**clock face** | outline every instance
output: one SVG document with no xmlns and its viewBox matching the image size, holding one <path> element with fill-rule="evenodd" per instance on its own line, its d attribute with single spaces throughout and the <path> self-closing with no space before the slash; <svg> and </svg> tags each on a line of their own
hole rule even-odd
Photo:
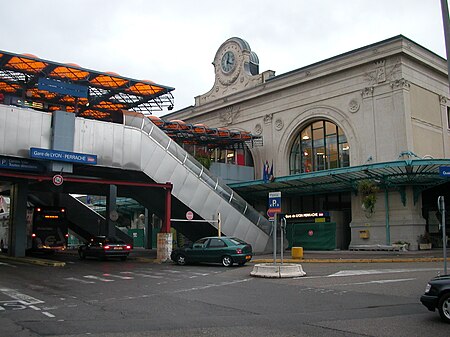
<svg viewBox="0 0 450 337">
<path fill-rule="evenodd" d="M 236 59 L 235 54 L 231 51 L 227 51 L 223 56 L 221 60 L 221 66 L 222 70 L 224 73 L 228 73 L 232 71 L 234 68 L 236 64 Z"/>
</svg>

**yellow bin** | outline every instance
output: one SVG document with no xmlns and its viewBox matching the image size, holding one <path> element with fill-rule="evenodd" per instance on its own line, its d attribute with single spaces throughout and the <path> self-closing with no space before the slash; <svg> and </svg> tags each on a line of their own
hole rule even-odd
<svg viewBox="0 0 450 337">
<path fill-rule="evenodd" d="M 302 259 L 303 257 L 303 247 L 292 247 L 291 254 L 293 259 Z"/>
</svg>

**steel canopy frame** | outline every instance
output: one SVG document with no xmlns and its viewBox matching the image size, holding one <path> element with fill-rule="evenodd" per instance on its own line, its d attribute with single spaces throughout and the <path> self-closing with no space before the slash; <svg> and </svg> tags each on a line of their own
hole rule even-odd
<svg viewBox="0 0 450 337">
<path fill-rule="evenodd" d="M 418 159 L 414 160 L 406 160 L 390 162 L 378 163 L 306 173 L 281 177 L 277 177 L 273 182 L 266 183 L 262 180 L 257 180 L 249 182 L 231 184 L 228 186 L 240 194 L 256 197 L 267 197 L 268 191 L 282 191 L 285 196 L 293 195 L 300 196 L 316 194 L 357 191 L 357 186 L 359 181 L 367 179 L 373 180 L 385 188 L 396 188 L 403 189 L 407 186 L 412 186 L 415 190 L 415 202 L 418 195 L 421 191 L 448 181 L 448 179 L 439 176 L 439 167 L 442 166 L 450 165 L 450 159 Z"/>
<path fill-rule="evenodd" d="M 154 111 L 161 111 L 165 107 L 172 110 L 174 102 L 171 92 L 174 88 L 157 84 L 148 80 L 136 80 L 111 72 L 101 72 L 83 68 L 76 64 L 70 63 L 65 64 L 41 59 L 34 55 L 28 54 L 16 54 L 0 50 L 0 94 L 13 96 L 21 99 L 22 105 L 25 100 L 32 101 L 35 106 L 45 111 L 64 110 L 75 113 L 79 116 L 109 121 L 121 122 L 121 110 L 130 110 L 149 115 Z M 87 94 L 64 92 L 48 90 L 39 85 L 40 81 L 48 81 L 61 87 L 78 88 L 84 88 Z"/>
</svg>

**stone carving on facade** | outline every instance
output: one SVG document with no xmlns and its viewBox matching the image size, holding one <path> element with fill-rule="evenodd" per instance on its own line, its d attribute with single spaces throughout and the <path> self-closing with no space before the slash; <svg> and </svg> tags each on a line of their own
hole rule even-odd
<svg viewBox="0 0 450 337">
<path fill-rule="evenodd" d="M 386 81 L 386 73 L 385 64 L 385 60 L 383 60 L 375 62 L 376 68 L 375 72 L 376 74 L 376 81 L 377 83 L 381 83 Z"/>
<path fill-rule="evenodd" d="M 386 67 L 386 61 L 384 60 L 375 61 L 373 64 L 374 68 L 368 72 L 365 73 L 366 80 L 368 81 L 371 86 L 383 83 L 387 81 L 392 81 L 397 79 L 397 75 L 400 71 L 400 66 L 401 64 L 400 59 L 396 59 L 394 64 L 390 67 Z"/>
<path fill-rule="evenodd" d="M 395 80 L 390 83 L 391 88 L 394 89 L 409 89 L 410 87 L 410 82 L 407 80 L 403 78 L 397 80 Z"/>
<path fill-rule="evenodd" d="M 366 87 L 361 90 L 361 94 L 363 98 L 365 98 L 373 96 L 374 88 L 372 87 Z"/>
<path fill-rule="evenodd" d="M 440 104 L 442 105 L 446 105 L 447 103 L 447 97 L 441 95 L 439 96 Z"/>
<path fill-rule="evenodd" d="M 264 123 L 267 124 L 271 123 L 273 119 L 273 113 L 269 114 L 266 114 L 264 117 Z"/>
<path fill-rule="evenodd" d="M 282 119 L 276 119 L 275 122 L 275 129 L 278 131 L 282 130 L 284 126 L 284 123 Z"/>
<path fill-rule="evenodd" d="M 261 135 L 262 133 L 262 125 L 258 123 L 258 125 L 257 123 L 254 129 L 254 133 L 257 135 Z"/>
<path fill-rule="evenodd" d="M 233 106 L 229 106 L 231 107 L 228 107 L 221 112 L 219 114 L 220 121 L 226 125 L 234 124 L 232 123 L 239 114 L 240 107 Z"/>
<path fill-rule="evenodd" d="M 354 113 L 356 113 L 360 108 L 360 104 L 358 100 L 357 99 L 353 99 L 349 102 L 348 107 L 349 112 Z"/>
</svg>

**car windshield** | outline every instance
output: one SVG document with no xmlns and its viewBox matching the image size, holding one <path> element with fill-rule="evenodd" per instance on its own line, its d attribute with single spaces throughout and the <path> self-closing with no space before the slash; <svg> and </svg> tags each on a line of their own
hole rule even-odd
<svg viewBox="0 0 450 337">
<path fill-rule="evenodd" d="M 244 241 L 240 239 L 236 238 L 231 238 L 229 239 L 233 244 L 238 245 L 246 245 L 248 244 Z"/>
</svg>

